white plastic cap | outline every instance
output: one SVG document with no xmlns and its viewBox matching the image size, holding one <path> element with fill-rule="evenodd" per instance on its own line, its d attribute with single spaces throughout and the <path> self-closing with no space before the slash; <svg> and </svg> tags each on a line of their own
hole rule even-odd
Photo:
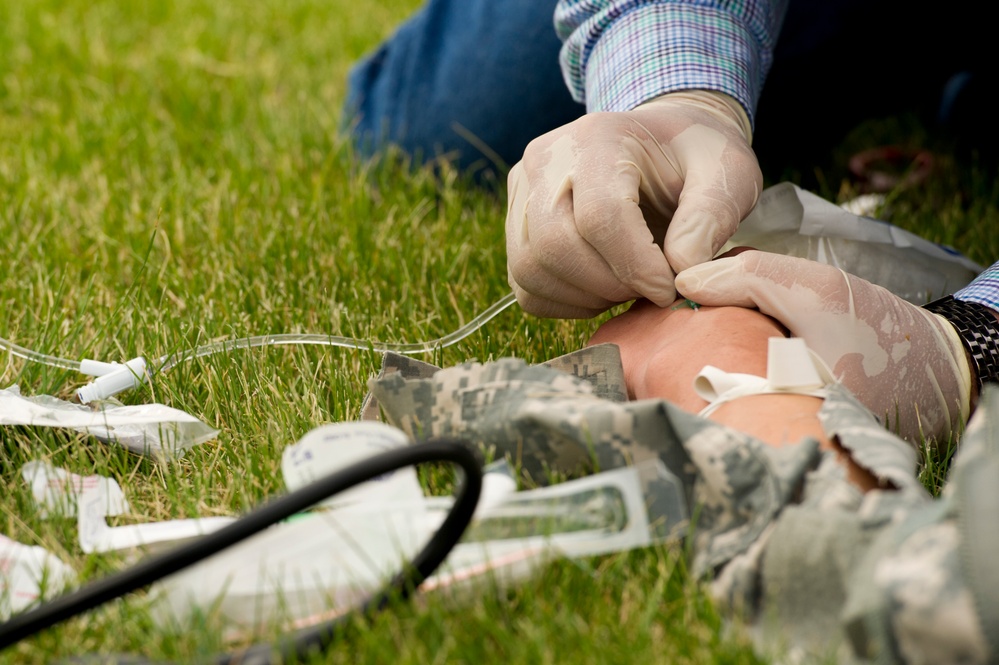
<svg viewBox="0 0 999 665">
<path fill-rule="evenodd" d="M 110 363 L 88 359 L 84 359 L 80 361 L 80 373 L 96 377 L 102 376 L 120 370 L 123 366 L 119 363 Z"/>
<path fill-rule="evenodd" d="M 80 402 L 85 404 L 94 401 L 104 399 L 119 393 L 139 386 L 147 379 L 146 361 L 143 357 L 137 357 L 122 365 L 118 365 L 115 371 L 103 374 L 87 385 L 78 389 L 77 396 Z"/>
</svg>

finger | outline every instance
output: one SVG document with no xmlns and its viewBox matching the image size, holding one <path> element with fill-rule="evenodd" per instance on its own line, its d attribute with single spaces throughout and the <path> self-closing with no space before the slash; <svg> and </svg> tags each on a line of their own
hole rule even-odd
<svg viewBox="0 0 999 665">
<path fill-rule="evenodd" d="M 712 306 L 731 306 L 753 308 L 759 307 L 750 288 L 750 282 L 755 279 L 756 275 L 748 271 L 744 259 L 747 253 L 698 264 L 679 272 L 676 277 L 675 284 L 680 294 L 700 304 Z"/>
<path fill-rule="evenodd" d="M 676 280 L 678 290 L 693 301 L 710 306 L 733 306 L 757 308 L 763 313 L 776 319 L 797 336 L 816 325 L 818 314 L 835 315 L 851 302 L 849 284 L 846 275 L 836 268 L 804 259 L 750 250 L 728 258 L 724 258 L 697 265 L 679 273 Z"/>
<path fill-rule="evenodd" d="M 555 277 L 543 273 L 534 266 L 522 277 L 518 277 L 517 264 L 509 265 L 508 278 L 511 286 L 530 296 L 533 306 L 525 306 L 525 300 L 520 301 L 526 312 L 543 316 L 554 317 L 553 311 L 557 311 L 556 304 L 565 305 L 568 309 L 576 308 L 599 313 L 615 305 L 637 297 L 637 295 L 627 296 L 614 300 L 606 299 Z M 542 306 L 541 302 L 550 302 L 552 306 Z"/>
<path fill-rule="evenodd" d="M 536 316 L 546 318 L 573 319 L 585 319 L 592 318 L 606 311 L 611 305 L 601 308 L 590 308 L 571 305 L 558 301 L 536 296 L 522 289 L 511 282 L 511 286 L 519 304 L 526 313 Z"/>
<path fill-rule="evenodd" d="M 639 206 L 641 174 L 635 163 L 629 160 L 620 160 L 614 164 L 610 177 L 592 177 L 578 183 L 574 190 L 575 222 L 579 234 L 603 259 L 613 272 L 616 279 L 636 293 L 662 306 L 667 306 L 675 300 L 674 273 L 660 248 L 656 243 Z"/>
<path fill-rule="evenodd" d="M 571 178 L 563 175 L 561 183 L 540 182 L 533 188 L 527 180 L 524 170 L 515 167 L 508 181 L 510 202 L 506 221 L 508 266 L 511 279 L 526 291 L 537 297 L 578 307 L 603 311 L 614 304 L 634 299 L 639 294 L 620 282 L 603 257 L 578 234 L 573 216 L 574 210 Z"/>
<path fill-rule="evenodd" d="M 526 205 L 518 196 L 527 187 L 515 181 L 511 171 L 510 186 L 510 204 L 507 221 L 508 282 L 524 312 L 538 316 L 550 318 L 592 318 L 619 302 L 605 299 L 545 273 L 542 267 L 537 264 L 529 248 L 530 236 L 526 228 L 526 221 L 517 218 Z"/>
<path fill-rule="evenodd" d="M 664 252 L 671 266 L 678 271 L 710 260 L 735 232 L 741 222 L 756 205 L 762 183 L 762 175 L 755 157 L 750 149 L 736 146 L 725 135 L 704 126 L 693 126 L 671 142 L 671 147 L 683 162 L 685 177 L 677 208 L 666 234 Z"/>
</svg>

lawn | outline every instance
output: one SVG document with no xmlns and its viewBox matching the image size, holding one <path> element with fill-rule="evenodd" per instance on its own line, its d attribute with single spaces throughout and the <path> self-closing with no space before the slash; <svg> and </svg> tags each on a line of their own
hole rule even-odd
<svg viewBox="0 0 999 665">
<path fill-rule="evenodd" d="M 0 232 L 4 249 L 0 277 L 0 336 L 34 350 L 63 357 L 123 361 L 139 355 L 153 358 L 214 341 L 271 333 L 319 333 L 403 343 L 437 338 L 458 328 L 507 293 L 503 230 L 505 193 L 478 189 L 451 170 L 414 169 L 398 158 L 362 164 L 337 133 L 347 68 L 420 4 L 418 0 L 173 1 L 81 0 L 0 1 Z M 127 565 L 121 558 L 82 554 L 73 520 L 42 520 L 19 473 L 23 463 L 40 458 L 84 475 L 96 472 L 119 479 L 133 510 L 119 524 L 213 515 L 235 515 L 284 490 L 279 466 L 283 449 L 320 424 L 356 419 L 368 379 L 381 364 L 375 352 L 308 346 L 245 350 L 188 361 L 120 399 L 129 404 L 159 402 L 190 412 L 220 431 L 218 437 L 167 466 L 72 432 L 25 428 L 1 429 L 2 533 L 25 544 L 42 545 L 71 565 L 83 579 L 94 579 Z M 333 662 L 599 662 L 758 663 L 743 629 L 725 622 L 697 583 L 686 574 L 680 547 L 659 547 L 584 561 L 555 563 L 524 584 L 461 599 L 432 594 L 385 614 L 339 639 L 328 659 Z M 0 654 L 2 663 L 44 663 L 88 652 L 138 652 L 153 660 L 190 662 L 228 648 L 215 616 L 179 629 L 157 626 L 141 593 L 63 624 Z M 930 186 L 891 195 L 892 221 L 952 246 L 987 265 L 999 254 L 995 228 L 999 190 L 987 171 L 942 162 L 942 171 Z M 514 355 L 535 363 L 579 347 L 596 323 L 537 320 L 512 307 L 464 341 L 423 358 L 440 365 Z M 814 173 L 823 195 L 840 201 L 854 194 L 839 165 L 852 148 L 889 137 L 918 142 L 923 135 L 902 118 L 860 129 Z M 71 371 L 34 364 L 3 352 L 0 385 L 18 384 L 25 393 L 69 397 L 87 378 Z"/>
</svg>

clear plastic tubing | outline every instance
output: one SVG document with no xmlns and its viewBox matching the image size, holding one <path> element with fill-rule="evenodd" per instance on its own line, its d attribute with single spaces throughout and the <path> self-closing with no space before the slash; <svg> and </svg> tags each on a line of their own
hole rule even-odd
<svg viewBox="0 0 999 665">
<path fill-rule="evenodd" d="M 159 358 L 156 364 L 159 371 L 166 371 L 180 363 L 195 358 L 213 355 L 217 353 L 249 348 L 285 345 L 319 345 L 375 351 L 381 353 L 392 352 L 405 355 L 412 355 L 430 353 L 437 349 L 448 347 L 466 338 L 515 302 L 515 295 L 511 292 L 499 300 L 462 327 L 442 337 L 422 342 L 408 343 L 387 343 L 333 335 L 311 334 L 285 334 L 267 335 L 221 341 L 201 346 L 195 349 L 180 352 Z"/>
<path fill-rule="evenodd" d="M 408 343 L 386 343 L 334 335 L 312 334 L 284 334 L 266 335 L 220 341 L 161 357 L 156 362 L 153 369 L 160 373 L 188 360 L 241 349 L 285 345 L 321 345 L 372 351 L 381 353 L 392 352 L 405 355 L 425 354 L 455 344 L 478 330 L 515 302 L 515 294 L 509 293 L 485 310 L 464 326 L 442 337 L 422 342 Z M 81 361 L 71 360 L 34 351 L 0 338 L 0 349 L 8 351 L 12 355 L 33 362 L 73 371 L 80 371 Z"/>
<path fill-rule="evenodd" d="M 75 371 L 80 371 L 81 362 L 40 353 L 15 344 L 5 339 L 0 338 L 0 349 L 6 350 L 12 355 L 30 361 L 54 367 Z"/>
</svg>

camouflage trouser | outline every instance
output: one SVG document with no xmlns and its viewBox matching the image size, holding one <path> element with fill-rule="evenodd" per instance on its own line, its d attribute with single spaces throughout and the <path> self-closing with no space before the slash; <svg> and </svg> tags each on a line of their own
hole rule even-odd
<svg viewBox="0 0 999 665">
<path fill-rule="evenodd" d="M 708 577 L 714 596 L 752 622 L 762 644 L 781 644 L 785 655 L 833 653 L 843 660 L 856 662 L 963 663 L 995 662 L 999 657 L 999 423 L 999 391 L 987 391 L 969 427 L 942 498 L 932 500 L 915 478 L 916 455 L 909 446 L 886 431 L 848 392 L 834 385 L 819 414 L 824 430 L 880 481 L 880 488 L 863 494 L 846 481 L 844 468 L 812 439 L 778 449 L 657 400 L 627 401 L 617 346 L 607 345 L 585 349 L 536 367 L 511 358 L 484 364 L 470 363 L 444 370 L 401 356 L 387 355 L 381 375 L 371 381 L 363 418 L 382 417 L 414 437 L 460 436 L 514 459 L 526 474 L 543 483 L 549 470 L 572 473 L 602 470 L 657 457 L 683 482 L 693 520 L 694 573 Z"/>
</svg>

